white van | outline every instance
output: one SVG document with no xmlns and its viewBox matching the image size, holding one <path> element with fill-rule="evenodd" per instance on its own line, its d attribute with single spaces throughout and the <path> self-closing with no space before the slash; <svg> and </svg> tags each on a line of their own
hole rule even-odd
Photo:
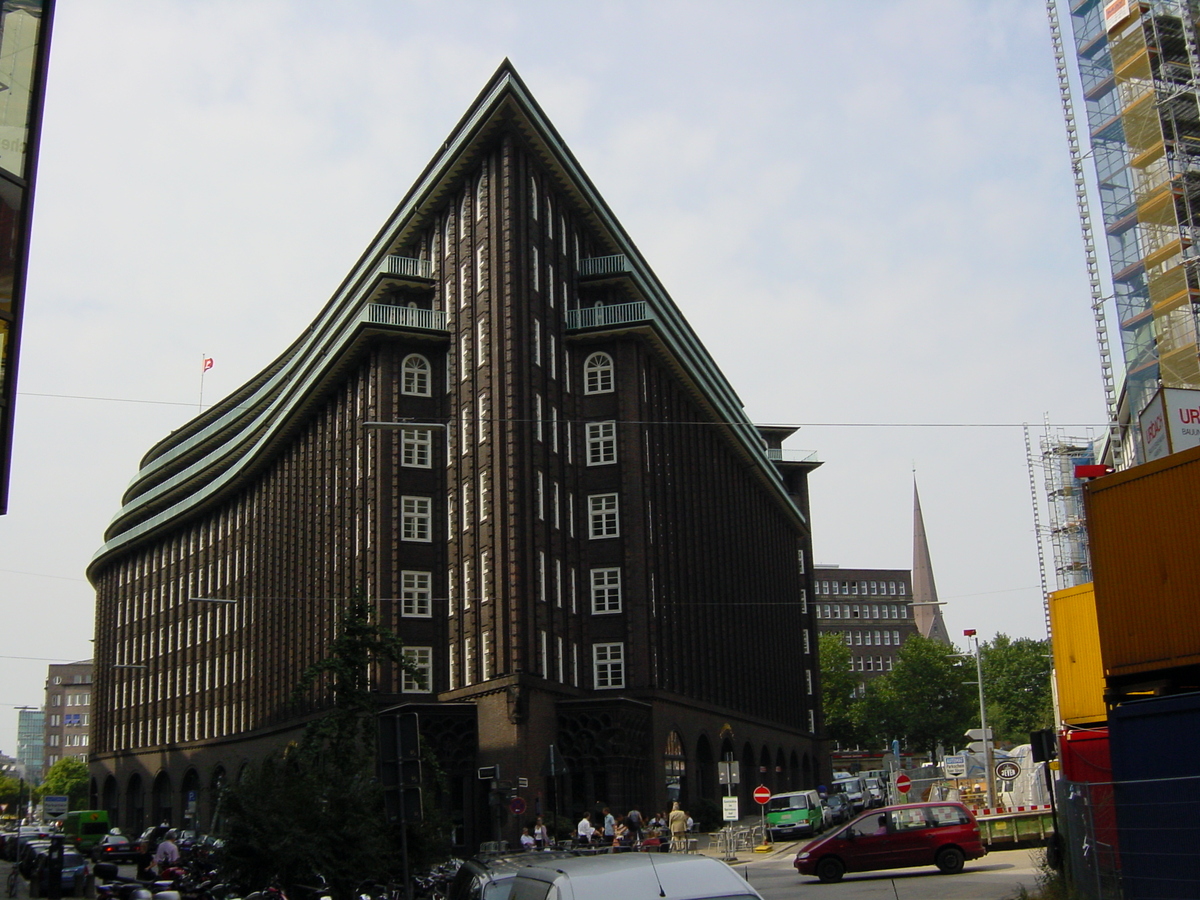
<svg viewBox="0 0 1200 900">
<path fill-rule="evenodd" d="M 660 898 L 668 900 L 762 900 L 761 895 L 731 867 L 714 858 L 677 854 L 665 856 L 655 853 L 626 852 L 556 860 L 519 869 L 513 883 L 509 900 L 611 900 L 615 898 Z"/>
<path fill-rule="evenodd" d="M 866 806 L 868 793 L 862 778 L 849 773 L 835 772 L 831 791 L 845 794 L 852 804 L 855 813 L 861 812 Z"/>
</svg>

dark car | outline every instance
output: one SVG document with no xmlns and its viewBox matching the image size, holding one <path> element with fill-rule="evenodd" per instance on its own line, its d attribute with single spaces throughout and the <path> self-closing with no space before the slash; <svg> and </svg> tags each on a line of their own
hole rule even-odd
<svg viewBox="0 0 1200 900">
<path fill-rule="evenodd" d="M 72 850 L 63 852 L 60 884 L 63 895 L 82 896 L 89 872 L 86 858 L 81 854 Z M 30 896 L 46 896 L 49 889 L 49 851 L 43 850 L 37 854 L 29 884 Z"/>
<path fill-rule="evenodd" d="M 19 854 L 16 865 L 22 877 L 29 879 L 34 869 L 38 855 L 49 848 L 51 843 L 48 837 L 44 839 L 27 840 L 19 846 Z"/>
<path fill-rule="evenodd" d="M 135 862 L 140 852 L 137 846 L 128 838 L 122 834 L 116 833 L 108 833 L 103 836 L 93 849 L 91 856 L 95 862 L 107 861 L 112 862 Z"/>
<path fill-rule="evenodd" d="M 51 833 L 49 829 L 38 826 L 21 826 L 16 831 L 9 834 L 4 844 L 4 850 L 5 858 L 11 861 L 19 860 L 22 847 L 30 840 L 37 840 L 48 839 Z"/>
<path fill-rule="evenodd" d="M 169 830 L 172 830 L 170 826 L 165 824 L 152 826 L 145 829 L 136 842 L 137 847 L 140 852 L 153 854 Z"/>
<path fill-rule="evenodd" d="M 815 875 L 823 882 L 838 882 L 845 872 L 857 872 L 906 867 L 936 865 L 944 874 L 957 873 L 963 870 L 965 860 L 980 858 L 988 852 L 982 841 L 979 827 L 972 813 L 959 802 L 927 802 L 880 808 L 861 815 L 847 826 L 803 845 L 794 862 L 795 868 L 803 875 Z"/>
<path fill-rule="evenodd" d="M 825 828 L 833 827 L 848 822 L 852 817 L 852 807 L 848 798 L 843 794 L 833 794 L 823 799 L 823 815 Z"/>
</svg>

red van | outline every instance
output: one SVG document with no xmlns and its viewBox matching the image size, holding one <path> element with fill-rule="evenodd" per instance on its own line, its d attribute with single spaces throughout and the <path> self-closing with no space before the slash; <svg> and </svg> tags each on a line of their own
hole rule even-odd
<svg viewBox="0 0 1200 900">
<path fill-rule="evenodd" d="M 863 814 L 838 831 L 809 842 L 801 848 L 793 864 L 802 875 L 815 875 L 823 882 L 838 882 L 844 873 L 917 866 L 935 865 L 944 873 L 962 872 L 966 860 L 980 858 L 988 852 L 982 842 L 978 824 L 969 809 L 957 802 L 927 802 L 880 808 Z"/>
</svg>

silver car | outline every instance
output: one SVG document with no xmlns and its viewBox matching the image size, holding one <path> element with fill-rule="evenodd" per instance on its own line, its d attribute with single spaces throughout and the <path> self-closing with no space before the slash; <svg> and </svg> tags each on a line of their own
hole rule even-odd
<svg viewBox="0 0 1200 900">
<path fill-rule="evenodd" d="M 704 900 L 709 897 L 727 900 L 762 900 L 761 896 L 746 880 L 727 864 L 710 857 L 676 854 L 663 857 L 656 854 L 634 852 L 617 854 L 606 854 L 557 861 L 544 867 L 537 864 L 518 870 L 509 900 L 612 900 L 616 898 L 660 898 L 664 900 Z"/>
</svg>

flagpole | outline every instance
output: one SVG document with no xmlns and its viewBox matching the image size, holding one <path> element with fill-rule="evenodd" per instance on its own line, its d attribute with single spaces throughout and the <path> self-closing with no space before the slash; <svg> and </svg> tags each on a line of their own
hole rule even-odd
<svg viewBox="0 0 1200 900">
<path fill-rule="evenodd" d="M 202 354 L 202 362 L 200 380 L 198 411 L 202 413 L 203 409 L 203 397 L 204 377 L 207 370 L 207 358 L 206 354 Z"/>
</svg>

